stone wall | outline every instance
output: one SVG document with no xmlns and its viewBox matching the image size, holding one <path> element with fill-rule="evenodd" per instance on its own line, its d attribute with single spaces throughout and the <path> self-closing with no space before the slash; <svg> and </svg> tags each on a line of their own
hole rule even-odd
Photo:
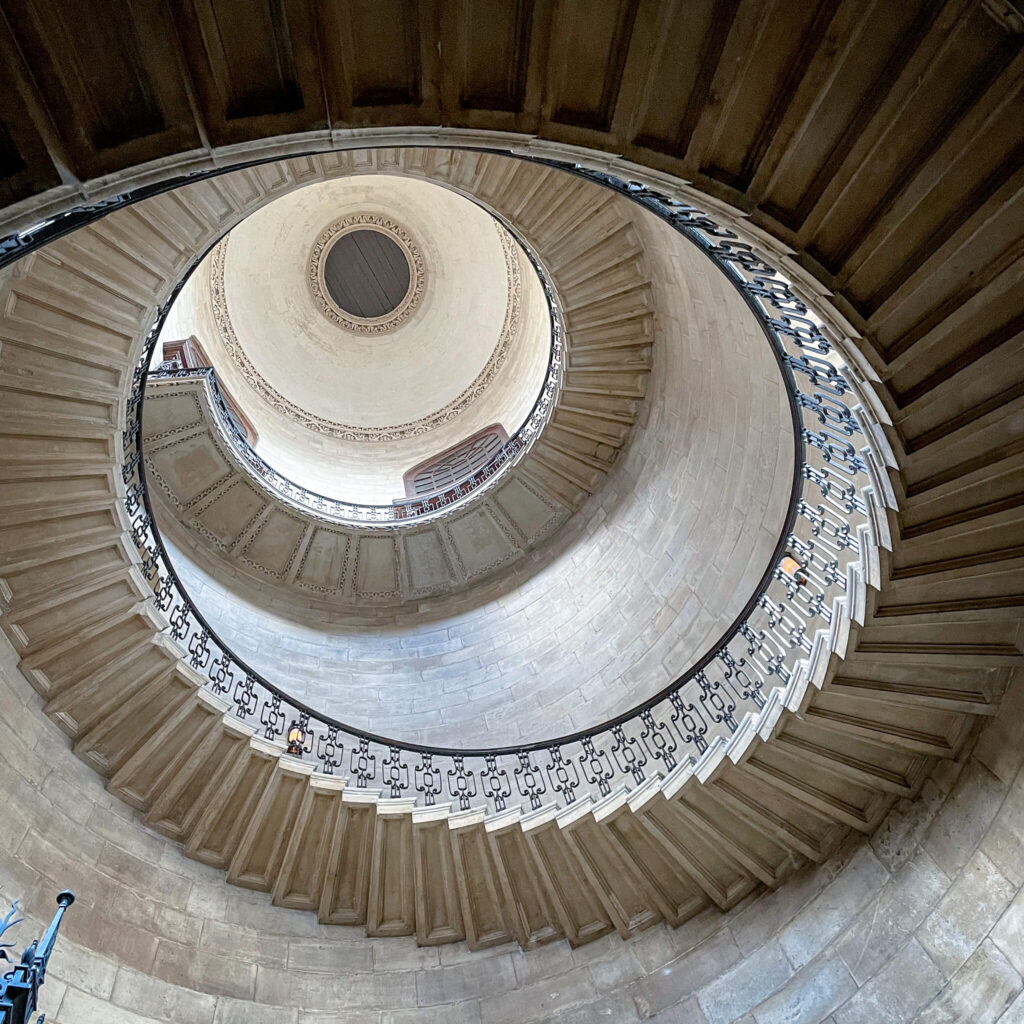
<svg viewBox="0 0 1024 1024">
<path fill-rule="evenodd" d="M 272 907 L 269 896 L 224 885 L 221 872 L 187 860 L 176 845 L 146 829 L 120 800 L 107 793 L 99 776 L 72 755 L 62 734 L 45 718 L 5 639 L 0 657 L 0 788 L 6 816 L 0 834 L 0 899 L 21 899 L 28 918 L 16 936 L 24 943 L 36 936 L 52 915 L 54 894 L 69 885 L 79 899 L 67 914 L 43 993 L 43 1007 L 53 1024 L 441 1024 L 523 1024 L 534 1021 L 687 1024 L 869 1024 L 917 1021 L 923 1024 L 1020 1024 L 1024 1019 L 1024 773 L 1024 677 L 1015 680 L 1000 711 L 960 761 L 941 764 L 917 801 L 899 804 L 871 840 L 856 838 L 825 864 L 803 871 L 776 892 L 756 892 L 729 914 L 708 910 L 673 931 L 661 923 L 625 942 L 613 934 L 574 950 L 564 940 L 527 952 L 508 945 L 473 954 L 462 944 L 417 948 L 412 939 L 369 939 L 355 929 L 320 925 L 312 914 Z"/>
<path fill-rule="evenodd" d="M 638 212 L 634 222 L 643 242 L 659 317 L 646 414 L 604 486 L 543 549 L 528 556 L 522 567 L 455 599 L 435 598 L 414 613 L 394 612 L 372 627 L 350 616 L 311 613 L 301 624 L 275 610 L 272 596 L 211 575 L 181 556 L 174 561 L 197 605 L 235 652 L 278 685 L 349 724 L 410 741 L 463 746 L 508 744 L 575 731 L 625 710 L 667 685 L 716 642 L 740 611 L 765 569 L 781 530 L 791 486 L 793 445 L 789 413 L 774 356 L 751 313 L 727 279 L 692 244 L 652 216 Z"/>
</svg>

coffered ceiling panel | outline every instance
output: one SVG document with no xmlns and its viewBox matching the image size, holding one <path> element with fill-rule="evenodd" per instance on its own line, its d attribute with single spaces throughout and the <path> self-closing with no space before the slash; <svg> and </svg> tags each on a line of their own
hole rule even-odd
<svg viewBox="0 0 1024 1024">
<path fill-rule="evenodd" d="M 542 18 L 547 5 L 539 5 L 526 0 L 514 0 L 498 5 L 483 7 L 468 0 L 460 0 L 452 9 L 458 41 L 459 101 L 461 107 L 517 112 L 522 111 L 525 96 L 534 18 Z"/>
<path fill-rule="evenodd" d="M 240 538 L 265 505 L 265 498 L 236 477 L 230 485 L 216 494 L 202 509 L 194 509 L 195 520 L 206 536 L 212 537 L 222 550 L 226 550 Z M 162 403 L 152 403 L 157 406 Z"/>
<path fill-rule="evenodd" d="M 635 129 L 637 145 L 675 155 L 684 155 L 701 111 L 708 98 L 712 79 L 734 18 L 738 0 L 694 0 L 672 11 L 660 27 L 656 54 L 647 71 L 648 84 Z"/>
<path fill-rule="evenodd" d="M 480 506 L 447 524 L 445 531 L 462 569 L 469 578 L 480 576 L 513 559 L 521 551 L 508 527 L 499 520 L 492 509 Z"/>
<path fill-rule="evenodd" d="M 209 433 L 171 442 L 152 450 L 149 455 L 151 465 L 158 484 L 184 508 L 218 482 L 227 479 L 231 474 L 231 469 L 221 453 L 219 445 Z"/>
<path fill-rule="evenodd" d="M 279 578 L 284 576 L 294 557 L 306 528 L 306 523 L 302 518 L 282 509 L 273 509 L 257 529 L 243 551 L 243 560 L 251 562 L 252 566 Z"/>
<path fill-rule="evenodd" d="M 0 18 L 0 203 L 10 203 L 59 184 L 59 177 L 55 165 L 48 154 L 45 143 L 32 120 L 27 106 L 18 89 L 25 81 L 20 59 L 4 22 Z"/>
<path fill-rule="evenodd" d="M 561 55 L 554 92 L 554 120 L 598 131 L 607 131 L 611 125 L 640 0 L 621 0 L 617 3 L 592 4 L 582 0 L 563 0 L 558 6 L 552 52 Z"/>
<path fill-rule="evenodd" d="M 392 537 L 361 536 L 357 539 L 354 586 L 356 593 L 360 596 L 371 598 L 386 598 L 398 595 L 398 556 L 396 542 Z"/>
<path fill-rule="evenodd" d="M 435 4 L 429 0 L 420 4 L 410 0 L 324 0 L 320 7 L 320 34 L 324 63 L 325 86 L 332 122 L 360 122 L 359 108 L 376 108 L 375 119 L 381 116 L 380 108 L 392 108 L 397 122 L 418 110 L 417 120 L 422 117 L 424 105 L 436 104 L 435 74 L 437 39 Z"/>
<path fill-rule="evenodd" d="M 201 104 L 208 132 L 214 144 L 229 143 L 260 135 L 270 135 L 327 126 L 316 39 L 316 28 L 308 0 L 257 0 L 245 5 L 219 0 L 190 0 L 177 8 L 179 32 Z"/>
<path fill-rule="evenodd" d="M 84 177 L 99 175 L 132 162 L 151 159 L 197 146 L 200 140 L 190 108 L 176 50 L 168 6 L 158 0 L 137 0 L 128 6 L 118 0 L 92 0 L 87 18 L 73 5 L 54 0 L 12 0 L 4 5 L 5 15 L 75 172 Z"/>
<path fill-rule="evenodd" d="M 702 171 L 735 187 L 746 188 L 778 127 L 778 120 L 790 106 L 793 94 L 831 24 L 839 0 L 816 4 L 786 5 L 780 4 L 750 5 L 759 9 L 760 17 L 737 17 L 737 31 L 730 33 L 720 59 L 720 70 L 711 87 L 721 103 L 709 108 L 710 117 L 706 118 L 709 154 Z M 777 7 L 787 7 L 787 18 L 779 18 Z M 756 55 L 755 59 L 743 59 L 749 54 Z"/>
<path fill-rule="evenodd" d="M 405 585 L 416 596 L 445 591 L 458 581 L 442 542 L 439 531 L 429 529 L 401 537 L 402 563 L 406 576 Z"/>
<path fill-rule="evenodd" d="M 339 591 L 343 585 L 351 542 L 350 538 L 341 532 L 320 528 L 315 531 L 311 540 L 301 558 L 301 562 L 296 568 L 296 584 L 301 588 L 324 594 L 333 594 Z"/>
<path fill-rule="evenodd" d="M 147 427 L 151 437 L 158 438 L 168 433 L 184 434 L 202 422 L 202 409 L 197 395 L 185 393 L 172 396 L 163 401 L 151 403 L 152 415 L 147 421 Z"/>
</svg>

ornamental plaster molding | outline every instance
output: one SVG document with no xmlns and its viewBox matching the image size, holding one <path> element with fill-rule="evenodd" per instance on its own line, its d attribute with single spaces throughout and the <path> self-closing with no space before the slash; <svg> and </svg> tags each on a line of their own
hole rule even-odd
<svg viewBox="0 0 1024 1024">
<path fill-rule="evenodd" d="M 441 408 L 419 419 L 395 425 L 377 426 L 344 423 L 315 415 L 285 397 L 266 380 L 249 359 L 234 329 L 229 313 L 225 283 L 225 264 L 230 233 L 212 249 L 209 268 L 212 312 L 219 336 L 232 361 L 250 388 L 272 409 L 298 425 L 313 432 L 345 441 L 362 442 L 381 442 L 401 440 L 422 435 L 455 419 L 486 391 L 503 365 L 521 326 L 522 285 L 518 247 L 510 234 L 496 219 L 493 223 L 500 241 L 506 267 L 506 298 L 505 315 L 496 345 L 484 367 L 473 382 L 454 399 Z M 320 236 L 318 243 L 335 227 L 361 216 L 372 218 L 377 215 L 353 215 L 338 222 Z M 366 225 L 367 221 L 350 224 L 351 229 Z"/>
<path fill-rule="evenodd" d="M 319 235 L 310 254 L 306 276 L 314 302 L 327 319 L 351 333 L 377 336 L 393 332 L 397 327 L 406 322 L 420 304 L 425 290 L 426 274 L 422 252 L 408 231 L 390 219 L 380 214 L 360 213 L 346 216 L 334 222 Z M 355 230 L 375 230 L 385 235 L 397 244 L 406 257 L 410 271 L 410 281 L 405 295 L 394 309 L 380 317 L 370 318 L 358 317 L 341 308 L 330 296 L 324 277 L 327 255 L 339 239 Z"/>
</svg>

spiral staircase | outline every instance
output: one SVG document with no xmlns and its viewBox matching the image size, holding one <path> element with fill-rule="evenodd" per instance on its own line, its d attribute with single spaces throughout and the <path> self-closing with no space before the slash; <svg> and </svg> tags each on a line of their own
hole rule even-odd
<svg viewBox="0 0 1024 1024">
<path fill-rule="evenodd" d="M 170 13 L 136 4 L 111 37 L 71 31 L 69 7 L 6 3 L 0 25 L 4 182 L 10 263 L 0 280 L 0 600 L 6 648 L 0 740 L 9 817 L 0 886 L 45 918 L 44 894 L 70 884 L 79 898 L 52 966 L 58 1021 L 540 1020 L 1019 1020 L 1024 943 L 1001 916 L 1023 881 L 1012 852 L 1021 838 L 1021 502 L 1023 490 L 1022 20 L 1010 3 L 769 5 L 509 4 L 501 13 L 461 4 L 272 6 L 245 24 L 251 52 L 232 51 L 235 4 L 191 5 Z M 171 638 L 123 511 L 125 403 L 142 340 L 188 265 L 252 209 L 314 177 L 367 166 L 436 174 L 430 150 L 463 145 L 573 162 L 680 195 L 734 223 L 829 315 L 878 431 L 871 441 L 884 465 L 841 616 L 816 642 L 807 677 L 692 766 L 559 809 L 423 807 L 327 777 L 246 728 L 207 690 Z M 569 511 L 598 489 L 639 410 L 653 331 L 638 251 L 608 202 L 554 262 L 572 336 L 564 409 L 527 472 L 532 483 Z M 446 172 L 520 227 L 541 254 L 559 255 L 560 203 L 518 188 L 503 159 L 463 151 Z M 890 974 L 883 940 L 856 916 L 870 894 L 889 914 Z M 154 183 L 259 158 L 272 161 L 147 194 Z M 75 228 L 87 207 L 135 188 L 143 198 Z M 985 928 L 942 930 L 958 900 L 975 904 Z M 902 897 L 909 859 L 922 888 Z M 108 78 L 83 76 L 90 63 L 110 69 Z"/>
<path fill-rule="evenodd" d="M 505 574 L 570 517 L 598 488 L 623 447 L 640 410 L 651 365 L 653 311 L 642 248 L 631 221 L 632 210 L 593 185 L 532 164 L 458 151 L 408 149 L 378 153 L 368 150 L 357 164 L 342 159 L 327 177 L 356 172 L 399 173 L 467 190 L 474 200 L 499 214 L 544 255 L 565 322 L 565 378 L 543 431 L 504 482 L 470 512 L 412 531 L 397 532 L 386 562 L 378 555 L 372 576 L 395 582 L 378 595 L 351 579 L 324 579 L 310 558 L 299 568 L 303 553 L 313 550 L 324 566 L 346 565 L 346 551 L 356 552 L 348 562 L 350 576 L 381 533 L 370 524 L 362 530 L 311 521 L 305 512 L 267 491 L 259 475 L 250 473 L 245 459 L 221 441 L 215 406 L 202 381 L 172 377 L 148 382 L 144 425 L 147 472 L 157 501 L 168 507 L 168 526 L 183 516 L 192 527 L 175 531 L 175 540 L 195 548 L 194 530 L 211 540 L 202 518 L 215 500 L 218 536 L 212 542 L 232 572 L 251 577 L 256 588 L 283 582 L 274 593 L 331 607 L 344 604 L 368 618 L 376 607 L 462 589 L 500 568 Z M 181 469 L 172 470 L 184 445 L 195 445 L 200 435 L 217 455 L 189 474 L 185 489 Z M 502 525 L 485 554 L 470 561 L 471 534 L 483 508 L 485 517 Z M 286 565 L 264 565 L 253 550 L 246 529 L 260 531 L 262 547 L 292 554 Z M 433 567 L 417 556 L 423 549 L 451 553 Z M 184 391 L 197 395 L 198 400 L 174 401 Z M 221 472 L 225 461 L 234 467 L 230 477 Z"/>
</svg>

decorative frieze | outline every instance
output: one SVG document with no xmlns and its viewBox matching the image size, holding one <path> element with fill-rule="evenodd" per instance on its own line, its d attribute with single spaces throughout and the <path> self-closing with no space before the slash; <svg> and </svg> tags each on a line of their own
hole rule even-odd
<svg viewBox="0 0 1024 1024">
<path fill-rule="evenodd" d="M 341 328 L 363 334 L 387 334 L 407 321 L 422 299 L 426 276 L 420 251 L 406 231 L 387 218 L 369 214 L 355 214 L 337 221 L 321 234 L 314 245 L 307 274 L 318 308 Z M 225 267 L 230 235 L 221 240 L 211 253 L 209 269 L 213 317 L 222 343 L 235 366 L 251 389 L 272 409 L 307 430 L 343 441 L 364 442 L 389 442 L 420 436 L 457 418 L 485 393 L 504 364 L 520 329 L 521 320 L 522 286 L 518 247 L 509 232 L 495 219 L 493 223 L 501 244 L 506 271 L 506 298 L 504 319 L 494 348 L 486 364 L 469 386 L 447 404 L 424 417 L 394 425 L 378 426 L 341 422 L 313 414 L 285 396 L 263 376 L 245 352 L 244 342 L 238 337 L 231 319 L 225 281 Z M 323 257 L 338 234 L 368 226 L 379 228 L 388 227 L 389 233 L 410 256 L 412 270 L 410 292 L 397 313 L 380 323 L 358 323 L 331 301 L 323 284 Z"/>
</svg>

